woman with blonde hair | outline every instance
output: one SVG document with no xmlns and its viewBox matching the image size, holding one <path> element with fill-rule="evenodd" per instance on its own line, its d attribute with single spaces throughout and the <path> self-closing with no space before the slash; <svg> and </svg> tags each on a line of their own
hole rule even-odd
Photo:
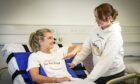
<svg viewBox="0 0 140 84">
<path fill-rule="evenodd" d="M 33 80 L 34 81 L 38 83 L 54 83 L 66 81 L 70 81 L 71 75 L 68 73 L 64 63 L 65 63 L 64 60 L 61 60 L 62 57 L 60 56 L 63 56 L 63 53 L 59 52 L 59 51 L 55 53 L 52 53 L 51 50 L 54 46 L 54 39 L 50 30 L 45 28 L 44 29 L 40 29 L 35 32 L 31 33 L 30 36 L 29 43 L 33 52 L 30 56 L 29 58 L 28 65 L 28 69 L 30 73 Z M 41 65 L 47 74 L 47 76 L 43 76 L 39 74 L 39 66 Z"/>
<path fill-rule="evenodd" d="M 71 81 L 74 80 L 79 80 L 87 83 L 88 84 L 92 84 L 91 82 L 82 80 L 78 78 L 73 78 L 69 72 L 68 71 L 66 66 L 65 61 L 63 58 L 66 49 L 68 50 L 70 49 L 65 48 L 61 48 L 57 50 L 52 52 L 51 49 L 55 48 L 54 47 L 54 39 L 50 30 L 45 28 L 44 29 L 40 29 L 35 32 L 31 33 L 30 36 L 29 43 L 33 52 L 29 57 L 28 65 L 28 69 L 27 69 L 30 73 L 33 81 L 34 81 L 40 84 L 50 83 L 60 83 L 62 82 L 67 84 L 68 83 L 73 84 L 77 84 L 78 82 Z M 42 66 L 44 70 L 47 75 L 47 76 L 40 75 L 39 73 L 39 69 L 40 65 Z M 79 47 L 72 47 L 75 49 L 71 50 L 70 55 L 72 55 L 79 51 Z"/>
</svg>

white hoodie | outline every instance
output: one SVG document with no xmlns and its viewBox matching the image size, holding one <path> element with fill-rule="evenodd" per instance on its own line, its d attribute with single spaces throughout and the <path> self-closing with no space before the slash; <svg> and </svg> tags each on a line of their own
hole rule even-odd
<svg viewBox="0 0 140 84">
<path fill-rule="evenodd" d="M 102 77 L 113 75 L 118 73 L 124 70 L 125 68 L 125 66 L 123 60 L 124 53 L 123 52 L 123 40 L 121 34 L 121 28 L 119 22 L 113 22 L 113 24 L 107 28 L 103 30 L 100 28 L 96 29 L 95 31 L 91 33 L 91 36 L 87 39 L 83 45 L 83 49 L 81 51 L 75 58 L 72 63 L 74 63 L 76 65 L 81 62 L 92 52 L 93 57 L 93 61 L 94 67 L 90 74 L 88 75 L 86 79 L 88 80 L 95 81 L 99 78 Z"/>
</svg>

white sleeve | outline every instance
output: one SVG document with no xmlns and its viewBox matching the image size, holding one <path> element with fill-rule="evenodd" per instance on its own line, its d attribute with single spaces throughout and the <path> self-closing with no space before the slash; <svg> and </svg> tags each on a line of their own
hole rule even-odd
<svg viewBox="0 0 140 84">
<path fill-rule="evenodd" d="M 83 45 L 83 47 L 87 47 L 87 48 L 91 49 L 91 38 L 89 37 L 90 38 L 86 39 Z"/>
<path fill-rule="evenodd" d="M 81 51 L 77 54 L 72 62 L 72 63 L 76 65 L 80 63 L 85 59 L 86 59 L 87 55 L 88 57 L 91 52 L 90 39 L 90 38 L 86 40 L 83 45 Z"/>
<path fill-rule="evenodd" d="M 28 66 L 27 71 L 28 71 L 33 68 L 38 67 L 40 66 L 38 60 L 38 58 L 36 58 L 36 54 L 34 53 L 32 53 L 29 57 L 28 62 Z"/>
<path fill-rule="evenodd" d="M 108 71 L 112 64 L 115 59 L 116 54 L 117 55 L 123 44 L 122 38 L 121 40 L 119 37 L 119 39 L 116 37 L 111 37 L 114 39 L 111 39 L 107 42 L 104 50 L 102 54 L 100 60 L 99 58 L 99 62 L 95 65 L 93 70 L 92 71 L 88 76 L 86 79 L 89 80 L 94 81 L 98 79 L 100 77 L 104 75 L 104 73 L 106 73 Z"/>
</svg>

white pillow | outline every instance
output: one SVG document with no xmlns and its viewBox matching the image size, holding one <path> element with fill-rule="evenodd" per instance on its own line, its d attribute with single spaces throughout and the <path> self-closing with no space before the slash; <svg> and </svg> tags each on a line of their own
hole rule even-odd
<svg viewBox="0 0 140 84">
<path fill-rule="evenodd" d="M 26 52 L 26 50 L 24 49 L 23 45 L 27 45 L 27 46 L 29 50 L 30 51 L 31 51 L 31 47 L 30 49 L 29 45 L 25 44 L 17 44 L 11 43 L 13 44 L 5 44 L 3 48 L 1 49 L 1 53 L 5 60 L 6 60 L 9 55 L 14 52 Z"/>
<path fill-rule="evenodd" d="M 11 53 L 20 52 L 26 52 L 25 48 L 24 48 L 23 44 L 16 44 L 12 43 L 14 44 L 5 44 L 1 51 L 1 55 L 2 54 L 6 64 L 6 61 L 8 57 Z M 16 60 L 14 57 L 12 57 L 9 62 L 7 66 L 8 66 L 8 71 L 12 76 L 13 74 L 16 70 L 19 70 Z M 17 84 L 22 83 L 20 84 L 25 84 L 25 83 L 21 75 L 19 75 L 14 79 L 13 84 Z M 29 46 L 28 44 L 27 46 L 29 50 L 30 52 L 31 50 Z M 24 45 L 26 45 L 25 43 Z"/>
</svg>

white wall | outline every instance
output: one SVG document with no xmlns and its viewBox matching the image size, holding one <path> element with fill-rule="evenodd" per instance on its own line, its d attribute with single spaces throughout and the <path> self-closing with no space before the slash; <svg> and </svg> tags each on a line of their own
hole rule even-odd
<svg viewBox="0 0 140 84">
<path fill-rule="evenodd" d="M 139 18 L 140 12 L 139 10 L 140 0 L 0 0 L 0 24 L 36 24 L 55 25 L 91 25 L 95 24 L 93 13 L 93 10 L 95 7 L 103 2 L 108 2 L 112 4 L 119 12 L 119 14 L 120 14 L 118 18 L 122 25 L 127 25 L 134 26 L 139 25 L 140 27 L 140 16 Z"/>
<path fill-rule="evenodd" d="M 123 35 L 125 43 L 124 47 L 125 47 L 126 54 L 140 55 L 140 42 L 139 38 L 140 34 L 140 16 L 139 18 L 140 12 L 139 10 L 140 0 L 0 0 L 0 45 L 2 45 L 6 43 L 27 43 L 30 32 L 31 32 L 41 27 L 48 27 L 54 30 L 55 31 L 55 35 L 59 35 L 64 37 L 63 38 L 73 43 L 82 43 L 88 35 L 89 31 L 97 26 L 94 19 L 93 10 L 95 7 L 103 2 L 108 2 L 112 4 L 119 12 L 118 20 L 119 20 L 122 26 L 123 30 Z"/>
<path fill-rule="evenodd" d="M 52 31 L 53 29 L 53 33 L 55 37 L 62 37 L 64 41 L 66 41 L 74 43 L 83 43 L 86 38 L 88 37 L 89 33 L 92 29 L 96 28 L 96 26 L 94 25 L 0 25 L 0 45 L 2 45 L 6 43 L 22 43 L 26 44 L 28 43 L 29 35 L 32 32 L 38 29 L 38 28 L 42 28 L 46 27 L 51 29 Z M 122 26 L 122 31 L 123 29 L 122 33 L 124 41 L 125 54 L 128 55 L 140 55 L 140 51 L 139 53 L 140 47 L 140 38 L 139 40 L 140 34 L 140 28 L 137 26 Z"/>
</svg>

